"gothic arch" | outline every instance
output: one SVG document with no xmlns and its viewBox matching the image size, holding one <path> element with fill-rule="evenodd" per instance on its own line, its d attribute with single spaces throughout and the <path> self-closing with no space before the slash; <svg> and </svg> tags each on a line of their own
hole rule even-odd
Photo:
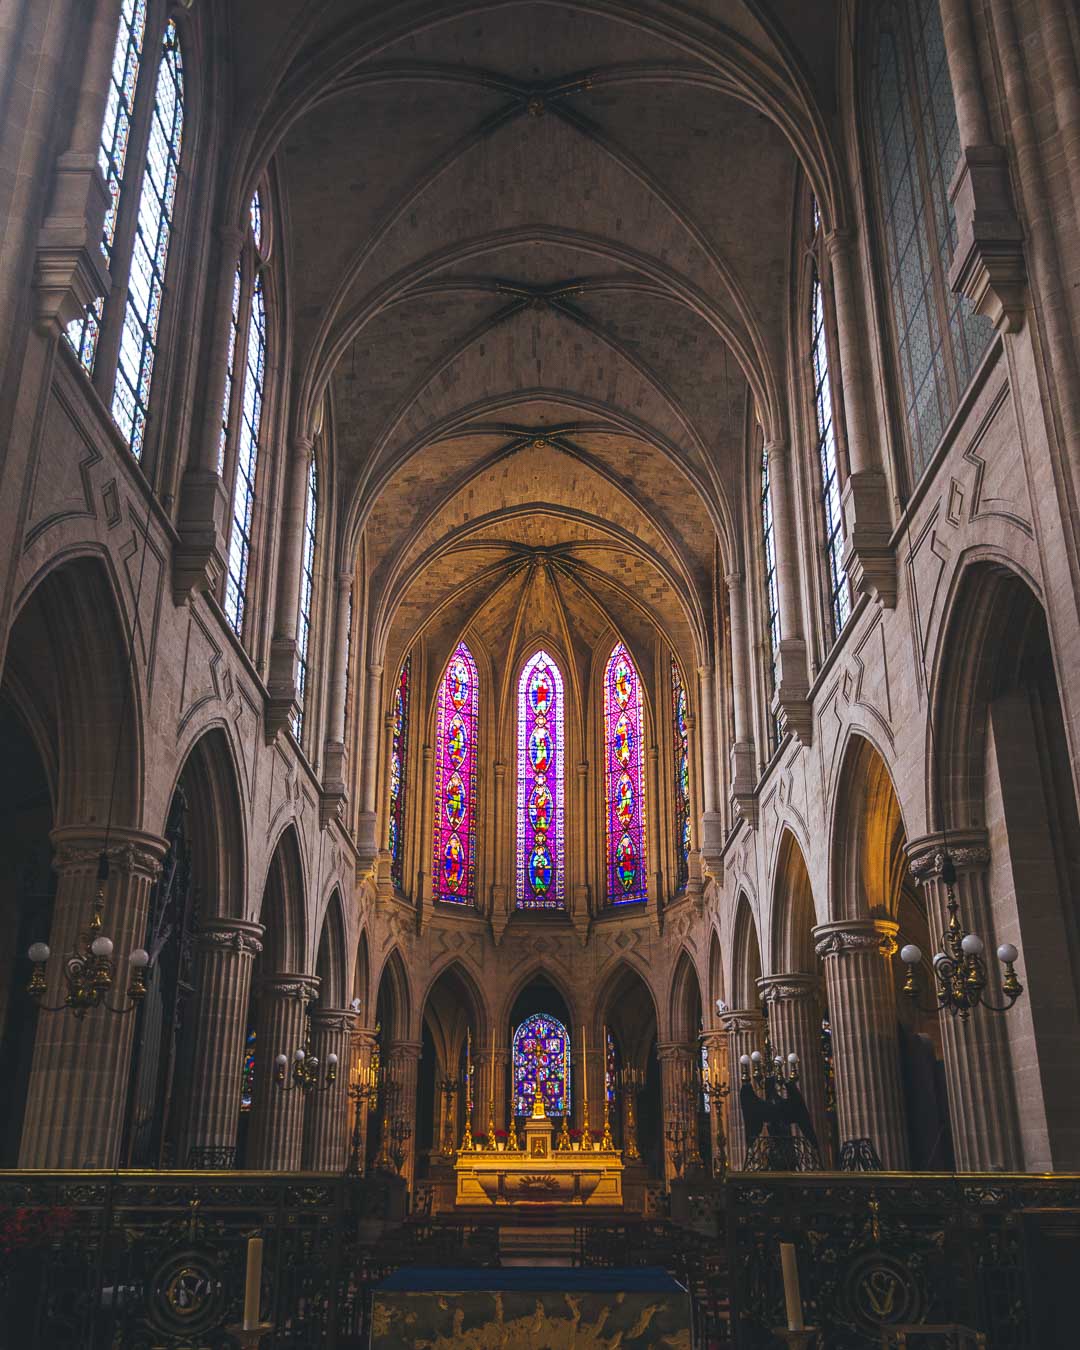
<svg viewBox="0 0 1080 1350">
<path fill-rule="evenodd" d="M 759 1003 L 757 981 L 762 976 L 762 963 L 756 923 L 747 894 L 743 891 L 737 904 L 733 932 L 732 971 L 732 998 L 736 1009 L 754 1009 Z"/>
<path fill-rule="evenodd" d="M 580 1024 L 582 1015 L 579 1007 L 564 979 L 553 971 L 551 967 L 541 960 L 530 964 L 525 971 L 515 982 L 498 1010 L 501 1025 L 509 1026 L 512 1009 L 520 996 L 533 981 L 541 979 L 551 984 L 561 998 L 567 1009 L 571 1020 L 570 1032 Z"/>
<path fill-rule="evenodd" d="M 307 946 L 306 936 L 307 921 L 303 864 L 299 840 L 295 826 L 290 824 L 283 829 L 274 849 L 267 873 L 258 918 L 264 927 L 262 966 L 264 973 L 301 973 L 305 969 Z"/>
<path fill-rule="evenodd" d="M 600 979 L 594 999 L 589 1031 L 590 1039 L 594 1045 L 602 1045 L 603 1027 L 613 1022 L 615 1016 L 625 1013 L 630 1014 L 630 1019 L 652 1027 L 652 1035 L 660 1022 L 656 998 L 645 969 L 625 955 L 617 959 Z M 636 1039 L 626 1049 L 636 1052 L 638 1048 Z M 649 1048 L 646 1043 L 641 1050 L 642 1058 Z"/>
<path fill-rule="evenodd" d="M 385 958 L 377 985 L 376 1012 L 385 995 L 385 1007 L 389 1015 L 387 1024 L 381 1027 L 382 1046 L 386 1047 L 398 1041 L 408 1040 L 412 1028 L 412 999 L 407 971 L 399 948 L 394 947 Z"/>
<path fill-rule="evenodd" d="M 246 878 L 245 861 L 248 855 L 246 820 L 242 805 L 239 775 L 231 741 L 224 727 L 218 723 L 202 731 L 188 748 L 168 798 L 169 808 L 182 781 L 186 785 L 191 837 L 195 847 L 193 854 L 193 880 L 199 896 L 202 916 L 244 918 L 246 913 Z"/>
<path fill-rule="evenodd" d="M 791 830 L 785 827 L 781 832 L 772 895 L 772 930 L 769 957 L 770 968 L 777 973 L 816 973 L 817 965 L 812 933 L 817 921 L 813 892 L 802 848 Z"/>
<path fill-rule="evenodd" d="M 673 969 L 669 1007 L 669 1031 L 671 1040 L 686 1043 L 696 1043 L 702 1028 L 703 1011 L 700 984 L 697 970 L 688 950 L 684 947 L 680 951 Z"/>
<path fill-rule="evenodd" d="M 319 1000 L 322 1007 L 331 1009 L 347 1007 L 349 980 L 347 949 L 347 928 L 339 889 L 335 887 L 325 911 L 321 927 L 316 954 L 316 973 L 320 979 Z"/>
<path fill-rule="evenodd" d="M 374 1010 L 369 1008 L 370 986 L 370 956 L 367 930 L 360 933 L 355 955 L 351 998 L 360 999 L 360 1014 L 364 1023 L 369 1025 L 369 1013 Z"/>
<path fill-rule="evenodd" d="M 422 1016 L 426 1014 L 429 1002 L 436 987 L 443 983 L 455 985 L 460 998 L 472 1012 L 471 1025 L 474 1038 L 481 1045 L 487 1045 L 491 1032 L 491 1011 L 488 1000 L 476 975 L 464 960 L 455 956 L 446 961 L 433 972 L 426 988 L 422 1002 Z"/>
<path fill-rule="evenodd" d="M 904 848 L 907 836 L 899 802 L 888 766 L 878 749 L 861 733 L 851 733 L 845 747 L 837 780 L 839 786 L 833 805 L 830 858 L 830 920 L 870 917 L 894 917 L 906 871 Z"/>
<path fill-rule="evenodd" d="M 726 1001 L 725 985 L 722 948 L 718 931 L 715 927 L 711 933 L 709 948 L 709 968 L 708 1011 L 707 1021 L 715 1023 L 717 1016 L 716 1004 L 718 1000 Z"/>
</svg>

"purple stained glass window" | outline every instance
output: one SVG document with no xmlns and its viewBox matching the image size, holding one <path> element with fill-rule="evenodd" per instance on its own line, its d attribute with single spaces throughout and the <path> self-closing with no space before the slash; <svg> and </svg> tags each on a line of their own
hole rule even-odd
<svg viewBox="0 0 1080 1350">
<path fill-rule="evenodd" d="M 559 1020 L 547 1014 L 539 1013 L 530 1016 L 517 1027 L 513 1040 L 513 1058 L 515 1113 L 518 1117 L 531 1115 L 535 1096 L 540 1093 L 544 1101 L 546 1114 L 550 1117 L 562 1117 L 570 1113 L 570 1048 L 568 1030 Z"/>
<path fill-rule="evenodd" d="M 607 814 L 608 903 L 615 904 L 647 900 L 647 889 L 643 704 L 640 680 L 627 648 L 620 642 L 612 652 L 605 669 L 604 682 L 605 779 Z"/>
<path fill-rule="evenodd" d="M 401 666 L 392 702 L 389 817 L 387 846 L 391 856 L 391 877 L 396 889 L 402 889 L 404 849 L 404 814 L 406 787 L 406 772 L 409 728 L 411 656 L 407 656 Z"/>
<path fill-rule="evenodd" d="M 245 1112 L 251 1112 L 254 1097 L 255 1076 L 256 1062 L 255 1051 L 256 1033 L 254 1029 L 248 1029 L 246 1036 L 242 1068 L 241 1087 L 241 1098 L 240 1111 Z"/>
<path fill-rule="evenodd" d="M 526 663 L 518 684 L 517 862 L 517 907 L 523 909 L 563 909 L 565 904 L 564 835 L 564 723 L 563 680 L 558 667 L 547 651 L 540 650 Z"/>
<path fill-rule="evenodd" d="M 478 726 L 478 678 L 476 665 L 468 646 L 461 641 L 447 664 L 437 696 L 434 795 L 435 807 L 433 877 L 433 894 L 438 901 L 463 904 L 475 900 L 476 844 L 476 774 Z"/>
<path fill-rule="evenodd" d="M 686 889 L 689 874 L 688 861 L 691 844 L 691 805 L 690 801 L 688 711 L 687 698 L 677 662 L 672 658 L 671 673 L 675 786 L 675 823 L 676 891 Z"/>
</svg>

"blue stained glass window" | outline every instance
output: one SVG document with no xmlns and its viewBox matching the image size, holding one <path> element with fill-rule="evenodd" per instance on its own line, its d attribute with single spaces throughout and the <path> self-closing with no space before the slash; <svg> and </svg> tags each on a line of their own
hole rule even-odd
<svg viewBox="0 0 1080 1350">
<path fill-rule="evenodd" d="M 671 658 L 671 674 L 675 791 L 675 831 L 676 891 L 685 890 L 689 877 L 688 862 L 691 844 L 691 807 L 689 773 L 689 738 L 687 697 L 677 662 Z"/>
<path fill-rule="evenodd" d="M 562 674 L 551 656 L 541 649 L 524 665 L 518 685 L 517 862 L 516 907 L 523 909 L 563 909 L 565 905 L 564 830 L 564 736 L 565 716 Z"/>
<path fill-rule="evenodd" d="M 259 192 L 256 190 L 251 199 L 249 213 L 252 236 L 256 251 L 262 252 L 262 208 Z"/>
<path fill-rule="evenodd" d="M 101 246 L 106 264 L 110 264 L 130 139 L 135 95 L 142 56 L 146 17 L 146 0 L 123 0 L 118 28 L 105 112 L 99 146 L 98 161 L 107 186 L 108 198 Z M 66 330 L 66 337 L 84 368 L 89 372 L 93 370 L 105 297 L 99 297 L 92 302 L 85 316 L 71 323 Z"/>
<path fill-rule="evenodd" d="M 461 641 L 450 658 L 438 690 L 435 739 L 433 895 L 446 903 L 463 903 L 475 900 L 476 862 L 478 711 L 478 672 L 468 645 Z"/>
<path fill-rule="evenodd" d="M 234 277 L 226 360 L 225 385 L 219 438 L 218 461 L 218 473 L 223 475 L 225 467 L 226 448 L 230 426 L 232 397 L 234 380 L 236 352 L 240 326 L 240 315 L 243 275 L 241 264 L 238 262 Z"/>
<path fill-rule="evenodd" d="M 843 527 L 832 392 L 829 373 L 823 289 L 815 263 L 811 280 L 811 350 L 814 386 L 814 405 L 818 456 L 821 478 L 821 495 L 825 534 L 825 550 L 828 579 L 831 622 L 834 637 L 839 635 L 851 612 L 849 584 L 842 562 L 844 547 Z"/>
<path fill-rule="evenodd" d="M 297 631 L 297 688 L 298 712 L 293 725 L 294 735 L 298 741 L 302 741 L 304 712 L 309 670 L 308 662 L 312 619 L 312 609 L 314 590 L 314 570 L 317 530 L 318 500 L 318 476 L 315 458 L 312 454 L 308 469 L 303 541 L 301 581 Z"/>
<path fill-rule="evenodd" d="M 648 900 L 646 841 L 645 769 L 643 699 L 639 675 L 625 645 L 619 642 L 611 653 L 604 674 L 605 777 L 607 811 L 607 898 L 610 905 Z"/>
<path fill-rule="evenodd" d="M 257 276 L 253 287 L 245 363 L 243 394 L 237 440 L 237 459 L 233 492 L 232 514 L 225 591 L 225 613 L 236 634 L 242 636 L 250 550 L 266 359 L 266 316 L 261 277 Z"/>
<path fill-rule="evenodd" d="M 246 1036 L 242 1066 L 241 1085 L 241 1099 L 240 1108 L 241 1112 L 251 1112 L 254 1096 L 256 1061 L 255 1051 L 256 1033 L 254 1029 L 248 1029 Z"/>
<path fill-rule="evenodd" d="M 184 98 L 182 58 L 175 23 L 167 23 L 159 69 L 128 281 L 128 292 L 113 399 L 113 416 L 136 458 L 140 458 L 143 447 L 173 217 L 184 120 Z"/>
<path fill-rule="evenodd" d="M 515 1115 L 531 1116 L 535 1097 L 539 1093 L 544 1101 L 546 1114 L 550 1117 L 562 1117 L 570 1114 L 570 1048 L 568 1030 L 559 1020 L 547 1014 L 539 1013 L 530 1016 L 517 1027 L 513 1039 L 513 1062 Z"/>
<path fill-rule="evenodd" d="M 407 656 L 401 666 L 392 702 L 391 725 L 390 792 L 387 848 L 391 856 L 391 878 L 398 890 L 403 889 L 404 821 L 411 685 L 411 656 Z"/>
<path fill-rule="evenodd" d="M 769 661 L 768 695 L 770 700 L 776 688 L 779 645 L 781 636 L 779 614 L 778 586 L 776 566 L 774 524 L 771 502 L 770 474 L 767 449 L 763 446 L 761 464 L 761 490 L 760 499 L 764 576 L 765 626 L 768 643 Z M 779 723 L 773 718 L 770 730 L 773 751 L 779 743 Z M 815 202 L 814 206 L 815 220 L 817 210 Z"/>
</svg>

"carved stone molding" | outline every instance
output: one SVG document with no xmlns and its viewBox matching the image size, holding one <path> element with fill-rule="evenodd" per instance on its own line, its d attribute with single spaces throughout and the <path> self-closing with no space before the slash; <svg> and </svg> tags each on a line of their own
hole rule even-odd
<svg viewBox="0 0 1080 1350">
<path fill-rule="evenodd" d="M 666 1061 L 683 1063 L 693 1062 L 695 1053 L 695 1046 L 680 1042 L 663 1042 L 656 1045 L 657 1060 L 661 1063 Z"/>
<path fill-rule="evenodd" d="M 816 976 L 799 973 L 766 976 L 756 982 L 763 1002 L 768 1003 L 785 1000 L 813 999 L 818 991 L 818 980 Z"/>
<path fill-rule="evenodd" d="M 316 977 L 286 974 L 284 975 L 269 975 L 260 980 L 258 988 L 259 996 L 266 994 L 278 999 L 297 999 L 306 1004 L 317 999 L 321 981 Z"/>
<path fill-rule="evenodd" d="M 949 190 L 957 225 L 957 243 L 948 277 L 950 288 L 968 298 L 976 312 L 991 319 L 996 328 L 1015 333 L 1023 325 L 1027 296 L 1027 280 L 1022 231 L 1013 202 L 1006 151 L 996 145 L 964 146 Z"/>
<path fill-rule="evenodd" d="M 230 950 L 238 954 L 253 957 L 261 953 L 262 949 L 261 937 L 264 931 L 261 925 L 253 924 L 226 923 L 220 924 L 210 921 L 200 931 L 198 937 L 198 946 L 205 950 Z"/>
<path fill-rule="evenodd" d="M 950 836 L 947 840 L 939 833 L 908 843 L 907 850 L 910 874 L 922 886 L 939 878 L 947 852 L 957 872 L 984 870 L 989 864 L 991 854 L 983 831 Z"/>
<path fill-rule="evenodd" d="M 724 1031 L 730 1033 L 744 1032 L 755 1033 L 760 1033 L 763 1028 L 765 1019 L 761 1013 L 754 1010 L 734 1010 L 720 1015 L 720 1022 Z"/>
<path fill-rule="evenodd" d="M 109 295 L 111 280 L 101 249 L 102 228 L 110 196 L 95 156 L 68 151 L 58 157 L 54 171 L 50 209 L 39 234 L 34 267 L 35 321 L 39 331 L 59 336 L 69 323 L 81 317 L 95 298 Z"/>
<path fill-rule="evenodd" d="M 324 1031 L 338 1031 L 352 1033 L 358 1015 L 347 1009 L 313 1009 L 310 1014 L 312 1027 Z"/>
<path fill-rule="evenodd" d="M 814 929 L 815 949 L 817 956 L 822 959 L 850 954 L 864 954 L 875 952 L 890 959 L 897 949 L 896 934 L 899 930 L 898 924 L 889 920 L 872 920 L 861 922 L 855 920 L 823 925 Z"/>
<path fill-rule="evenodd" d="M 54 847 L 53 868 L 60 874 L 96 871 L 103 849 L 107 854 L 111 872 L 139 876 L 151 880 L 157 879 L 167 847 L 166 840 L 150 834 L 127 830 L 112 831 L 106 849 L 104 831 L 90 831 L 76 827 L 59 827 L 52 832 L 51 837 Z"/>
</svg>

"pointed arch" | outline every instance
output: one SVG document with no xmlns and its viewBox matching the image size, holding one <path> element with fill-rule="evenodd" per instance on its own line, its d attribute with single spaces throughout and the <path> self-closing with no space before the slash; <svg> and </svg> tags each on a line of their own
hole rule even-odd
<svg viewBox="0 0 1080 1350">
<path fill-rule="evenodd" d="M 907 866 L 904 849 L 907 836 L 897 793 L 883 755 L 865 735 L 853 732 L 849 737 L 840 762 L 833 813 L 830 866 L 830 920 L 864 917 L 894 918 Z"/>
<path fill-rule="evenodd" d="M 673 972 L 669 1005 L 669 1027 L 671 1040 L 684 1043 L 696 1043 L 703 1028 L 703 1013 L 700 983 L 697 970 L 688 950 L 684 947 L 678 956 Z"/>
<path fill-rule="evenodd" d="M 316 973 L 320 980 L 319 1001 L 323 1008 L 338 1009 L 346 1006 L 349 983 L 347 948 L 347 929 L 340 891 L 336 887 L 332 893 L 323 918 L 318 942 L 316 960 Z"/>
<path fill-rule="evenodd" d="M 776 973 L 816 973 L 817 963 L 812 933 L 817 921 L 812 888 L 802 849 L 791 830 L 785 826 L 781 832 L 773 891 L 770 966 Z"/>
<path fill-rule="evenodd" d="M 361 932 L 357 945 L 354 962 L 350 1000 L 357 998 L 360 1002 L 360 1014 L 366 1025 L 369 1023 L 370 972 L 370 947 L 366 930 Z"/>
<path fill-rule="evenodd" d="M 244 917 L 246 890 L 245 859 L 247 855 L 245 817 L 242 805 L 239 772 L 232 744 L 224 728 L 218 724 L 202 731 L 188 749 L 169 797 L 170 804 L 182 783 L 185 788 L 190 821 L 189 828 L 193 845 L 192 862 L 194 887 L 199 898 L 202 917 Z"/>
<path fill-rule="evenodd" d="M 756 923 L 747 894 L 743 891 L 737 904 L 733 933 L 732 974 L 732 997 L 736 1009 L 755 1009 L 759 1003 L 757 983 L 762 974 L 762 964 Z"/>
<path fill-rule="evenodd" d="M 547 983 L 553 988 L 565 1006 L 571 1030 L 579 1025 L 582 1015 L 579 1004 L 567 982 L 541 959 L 529 964 L 526 970 L 520 975 L 503 1000 L 497 1012 L 501 1025 L 509 1027 L 515 1005 L 529 987 L 535 983 Z"/>
<path fill-rule="evenodd" d="M 538 649 L 523 665 L 518 682 L 517 737 L 517 833 L 516 904 L 519 909 L 565 909 L 565 793 L 564 770 L 566 719 L 563 676 L 559 666 L 545 648 Z"/>
<path fill-rule="evenodd" d="M 433 898 L 444 903 L 476 903 L 478 804 L 476 800 L 480 726 L 479 711 L 479 679 L 476 662 L 467 643 L 462 639 L 452 653 L 439 684 L 436 701 L 436 726 L 434 752 Z"/>
<path fill-rule="evenodd" d="M 393 947 L 384 961 L 377 986 L 376 1005 L 376 1015 L 381 1025 L 380 1033 L 382 1046 L 386 1047 L 395 1042 L 409 1039 L 412 1027 L 412 1002 L 407 971 L 399 948 Z"/>
<path fill-rule="evenodd" d="M 626 645 L 621 639 L 613 648 L 604 669 L 603 694 L 605 768 L 607 904 L 645 902 L 648 898 L 644 702 L 641 677 Z"/>
<path fill-rule="evenodd" d="M 264 927 L 262 966 L 264 973 L 304 971 L 307 950 L 305 890 L 302 854 L 296 828 L 291 822 L 284 827 L 273 852 L 267 874 L 258 918 Z"/>
<path fill-rule="evenodd" d="M 613 1030 L 624 1062 L 642 1065 L 657 1034 L 659 1018 L 655 995 L 647 977 L 646 971 L 629 959 L 622 957 L 615 962 L 602 979 L 595 996 L 590 1034 L 592 1044 L 602 1046 L 605 1027 Z"/>
<path fill-rule="evenodd" d="M 718 1000 L 726 1002 L 722 949 L 718 932 L 715 928 L 711 933 L 709 952 L 709 984 L 708 999 L 710 1020 L 718 1016 L 716 1006 Z"/>
</svg>

